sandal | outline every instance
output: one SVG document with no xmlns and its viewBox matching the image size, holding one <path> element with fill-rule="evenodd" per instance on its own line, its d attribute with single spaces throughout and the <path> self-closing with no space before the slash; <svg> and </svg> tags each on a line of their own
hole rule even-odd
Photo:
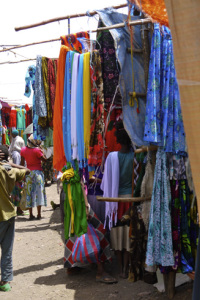
<svg viewBox="0 0 200 300">
<path fill-rule="evenodd" d="M 35 218 L 35 216 L 31 216 L 30 215 L 29 220 L 34 220 Z"/>
<path fill-rule="evenodd" d="M 41 216 L 37 216 L 37 220 L 41 220 L 43 218 Z"/>
<path fill-rule="evenodd" d="M 101 277 L 96 276 L 96 282 L 99 282 L 109 284 L 117 283 L 118 282 L 117 279 L 116 279 L 113 277 L 107 274 L 104 274 L 106 275 L 102 275 Z"/>
<path fill-rule="evenodd" d="M 0 285 L 0 291 L 2 291 L 6 292 L 11 290 L 11 287 L 9 283 L 7 283 L 3 285 Z"/>
</svg>

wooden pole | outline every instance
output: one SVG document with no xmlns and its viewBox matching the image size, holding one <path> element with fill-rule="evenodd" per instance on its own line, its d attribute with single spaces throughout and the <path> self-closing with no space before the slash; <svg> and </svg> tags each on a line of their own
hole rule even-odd
<svg viewBox="0 0 200 300">
<path fill-rule="evenodd" d="M 151 197 L 135 197 L 119 198 L 113 198 L 98 196 L 96 196 L 96 197 L 98 201 L 115 202 L 134 202 L 149 201 L 151 200 Z"/>
<path fill-rule="evenodd" d="M 16 27 L 15 30 L 16 31 L 24 30 L 36 27 L 45 25 L 51 23 L 68 19 L 76 18 L 80 17 L 89 16 L 93 16 L 99 12 L 96 11 L 92 11 L 87 13 L 74 14 L 51 19 L 37 23 L 20 27 Z M 122 8 L 127 7 L 127 3 L 123 3 L 125 4 L 118 5 L 111 7 L 114 9 L 118 9 Z"/>
<path fill-rule="evenodd" d="M 60 41 L 60 38 L 56 38 L 58 39 L 44 40 L 46 41 L 35 42 L 23 45 L 15 46 L 13 47 L 0 50 L 0 52 L 4 52 L 25 47 L 32 46 L 45 43 Z M 111 26 L 98 28 L 94 30 L 90 31 L 92 32 L 96 32 L 108 30 L 120 28 L 124 27 L 128 24 L 125 23 L 119 23 Z M 129 24 L 130 26 L 134 26 L 139 25 L 150 23 L 152 22 L 150 18 L 149 20 L 148 18 L 146 19 L 142 19 L 134 21 L 131 21 Z"/>
</svg>

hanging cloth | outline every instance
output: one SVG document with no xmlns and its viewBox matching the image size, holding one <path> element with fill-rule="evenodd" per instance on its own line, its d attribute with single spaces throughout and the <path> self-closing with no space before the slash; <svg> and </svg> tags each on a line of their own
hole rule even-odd
<svg viewBox="0 0 200 300">
<path fill-rule="evenodd" d="M 119 185 L 119 174 L 120 170 L 119 169 L 119 164 L 118 153 L 119 152 L 115 151 L 109 154 L 106 160 L 105 165 L 103 179 L 102 177 L 101 189 L 103 192 L 103 197 L 111 197 L 116 198 L 118 197 Z M 109 221 L 108 225 L 110 230 L 112 226 L 113 228 L 113 220 L 115 226 L 117 222 L 117 218 L 118 204 L 117 202 L 105 202 L 105 219 L 104 228 L 108 217 Z M 114 221 L 113 219 L 114 216 Z"/>
<path fill-rule="evenodd" d="M 36 114 L 41 117 L 46 117 L 47 115 L 47 111 L 45 95 L 43 80 L 42 71 L 42 56 L 38 55 L 36 59 L 36 64 L 35 83 L 35 106 Z"/>
<path fill-rule="evenodd" d="M 79 32 L 74 34 L 64 35 L 66 36 L 61 36 L 61 44 L 67 46 L 73 51 L 79 51 L 77 52 L 82 53 L 82 46 L 78 39 L 79 38 L 85 38 L 89 39 L 90 37 L 88 32 L 84 31 L 83 32 Z"/>
<path fill-rule="evenodd" d="M 103 85 L 103 81 L 101 67 L 101 58 L 98 50 L 94 50 L 92 53 L 92 65 L 90 70 L 91 74 L 92 99 L 93 101 L 93 111 L 91 120 L 90 137 L 90 148 L 89 155 L 88 164 L 92 166 L 100 166 L 102 161 L 104 144 L 103 138 L 104 130 L 104 100 Z"/>
<path fill-rule="evenodd" d="M 49 115 L 49 126 L 52 127 L 53 125 L 53 119 L 54 105 L 55 101 L 56 83 L 57 65 L 57 59 L 48 59 L 48 70 L 47 75 L 49 87 L 50 106 L 50 110 L 52 113 L 50 117 Z"/>
<path fill-rule="evenodd" d="M 80 177 L 78 171 L 71 168 L 70 163 L 67 163 L 67 170 L 65 167 L 63 170 L 63 174 L 61 178 L 63 182 L 63 188 L 65 192 L 66 196 L 64 207 L 65 213 L 64 223 L 64 227 L 65 239 L 67 239 L 75 234 L 76 236 L 80 236 L 85 233 L 87 232 L 87 221 L 84 197 L 80 181 Z M 70 229 L 71 223 L 73 226 L 73 230 L 72 228 Z M 68 186 L 70 183 L 70 192 Z M 77 168 L 78 170 L 78 165 Z M 71 201 L 72 198 L 72 203 Z"/>
<path fill-rule="evenodd" d="M 77 90 L 78 76 L 79 58 L 79 54 L 75 53 L 74 55 L 72 73 L 71 94 L 71 136 L 72 154 L 72 158 L 73 160 L 78 158 L 78 154 L 77 135 L 77 130 L 80 130 L 77 127 L 76 112 L 77 106 L 76 101 L 77 103 Z"/>
<path fill-rule="evenodd" d="M 65 153 L 64 154 L 63 133 L 62 126 L 63 104 L 64 82 L 65 73 L 65 69 L 66 55 L 69 50 L 69 48 L 65 46 L 61 46 L 58 63 L 57 77 L 56 94 L 54 110 L 53 123 L 53 129 L 54 127 L 53 133 L 54 149 L 53 164 L 54 168 L 58 171 L 61 171 L 66 162 Z"/>
<path fill-rule="evenodd" d="M 180 151 L 185 151 L 185 136 L 180 103 L 180 98 L 174 63 L 172 39 L 170 30 L 163 25 L 161 32 L 159 24 L 154 24 L 154 31 L 152 39 L 150 63 L 149 68 L 149 75 L 147 91 L 146 113 L 144 135 L 144 141 L 151 142 L 163 147 L 166 152 L 172 152 L 176 153 Z"/>
<path fill-rule="evenodd" d="M 91 109 L 91 93 L 90 74 L 90 52 L 88 52 L 84 54 L 83 71 L 83 112 L 84 132 L 84 140 L 85 154 L 85 158 L 88 159 L 89 153 L 90 132 Z"/>
<path fill-rule="evenodd" d="M 84 54 L 80 54 L 79 59 L 78 77 L 77 92 L 77 105 L 76 109 L 77 133 L 78 154 L 79 162 L 80 160 L 81 164 L 84 159 L 84 132 L 83 127 L 84 129 L 83 118 L 83 64 Z"/>
<path fill-rule="evenodd" d="M 65 77 L 64 82 L 65 82 L 64 86 L 63 103 L 63 116 L 62 120 L 63 130 L 63 137 L 64 149 L 67 162 L 71 162 L 72 158 L 71 137 L 71 88 L 72 72 L 74 52 L 73 51 L 69 51 L 66 56 L 65 73 Z"/>
<path fill-rule="evenodd" d="M 162 266 L 174 266 L 174 260 L 172 240 L 171 215 L 170 209 L 171 205 L 171 194 L 170 185 L 167 166 L 166 154 L 161 147 L 157 150 L 156 163 L 154 177 L 154 183 L 152 196 L 151 201 L 151 207 L 149 223 L 148 238 L 147 247 L 146 262 L 147 266 L 161 265 Z"/>
</svg>

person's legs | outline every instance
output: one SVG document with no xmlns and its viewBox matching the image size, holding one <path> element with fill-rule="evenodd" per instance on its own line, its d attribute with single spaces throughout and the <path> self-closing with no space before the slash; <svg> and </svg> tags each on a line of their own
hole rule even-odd
<svg viewBox="0 0 200 300">
<path fill-rule="evenodd" d="M 41 219 L 41 205 L 40 205 L 38 206 L 37 207 L 37 219 Z"/>
<path fill-rule="evenodd" d="M 35 218 L 32 212 L 32 208 L 33 207 L 29 208 L 29 219 L 32 220 Z"/>
<path fill-rule="evenodd" d="M 117 282 L 116 278 L 113 277 L 106 272 L 104 268 L 104 264 L 102 262 L 98 262 L 100 263 L 97 263 L 97 268 L 96 281 L 104 283 L 117 283 Z"/>
<path fill-rule="evenodd" d="M 10 281 L 12 281 L 13 277 L 12 255 L 12 254 L 14 238 L 15 218 L 11 218 L 10 220 L 6 221 L 0 222 L 0 242 L 2 251 L 1 262 L 1 278 L 0 289 Z M 9 290 L 9 285 L 8 288 Z"/>
</svg>

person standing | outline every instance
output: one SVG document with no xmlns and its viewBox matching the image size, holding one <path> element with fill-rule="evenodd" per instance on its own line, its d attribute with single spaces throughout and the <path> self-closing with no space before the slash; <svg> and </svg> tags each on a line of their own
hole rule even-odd
<svg viewBox="0 0 200 300">
<path fill-rule="evenodd" d="M 26 190 L 27 196 L 27 206 L 29 209 L 30 215 L 29 220 L 35 219 L 32 210 L 33 207 L 37 206 L 37 219 L 40 220 L 41 218 L 41 206 L 46 205 L 46 196 L 44 182 L 45 184 L 44 178 L 44 174 L 42 168 L 41 161 L 46 162 L 47 158 L 45 157 L 43 152 L 41 148 L 41 141 L 34 139 L 32 134 L 27 141 L 27 146 L 21 149 L 21 165 L 24 166 L 26 160 L 27 166 L 31 171 L 30 173 L 26 178 L 26 182 L 27 186 Z"/>
<path fill-rule="evenodd" d="M 12 158 L 14 164 L 20 165 L 21 159 L 21 157 L 20 152 L 23 147 L 25 147 L 25 143 L 22 137 L 19 136 L 19 131 L 15 129 L 13 130 L 12 131 L 12 140 L 9 149 L 9 153 Z"/>
<path fill-rule="evenodd" d="M 15 218 L 16 214 L 14 205 L 10 202 L 10 194 L 16 182 L 23 180 L 24 176 L 31 171 L 21 166 L 17 166 L 17 168 L 13 167 L 7 162 L 3 164 L 2 160 L 8 160 L 8 150 L 6 146 L 1 145 L 0 148 L 0 210 L 0 235 L 1 257 L 1 272 L 0 291 L 10 291 L 11 289 L 9 281 L 12 281 L 13 277 L 12 254 L 14 238 L 15 222 Z"/>
</svg>

